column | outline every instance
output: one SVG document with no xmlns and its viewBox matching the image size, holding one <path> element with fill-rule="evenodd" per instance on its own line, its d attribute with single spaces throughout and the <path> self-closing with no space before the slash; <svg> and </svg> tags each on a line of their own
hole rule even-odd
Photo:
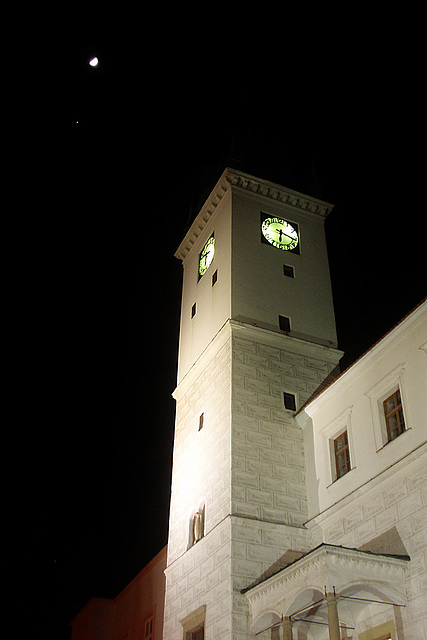
<svg viewBox="0 0 427 640">
<path fill-rule="evenodd" d="M 285 616 L 283 619 L 283 640 L 292 640 L 292 621 L 290 617 Z"/>
<path fill-rule="evenodd" d="M 328 616 L 329 636 L 330 640 L 340 640 L 340 631 L 338 614 L 337 605 L 338 596 L 334 593 L 327 593 L 326 595 L 328 607 Z"/>
</svg>

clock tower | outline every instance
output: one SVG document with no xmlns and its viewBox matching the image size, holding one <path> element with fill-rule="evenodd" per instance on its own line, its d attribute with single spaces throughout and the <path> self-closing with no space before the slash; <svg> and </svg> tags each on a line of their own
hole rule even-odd
<svg viewBox="0 0 427 640">
<path fill-rule="evenodd" d="M 338 349 L 323 221 L 333 206 L 325 202 L 232 169 L 225 170 L 174 255 L 184 264 L 177 387 L 173 395 L 177 402 L 166 582 L 164 640 L 245 640 L 250 637 L 250 622 L 242 590 L 285 557 L 290 558 L 313 547 L 305 524 L 307 513 L 303 436 L 293 416 L 337 364 L 342 354 Z"/>
</svg>

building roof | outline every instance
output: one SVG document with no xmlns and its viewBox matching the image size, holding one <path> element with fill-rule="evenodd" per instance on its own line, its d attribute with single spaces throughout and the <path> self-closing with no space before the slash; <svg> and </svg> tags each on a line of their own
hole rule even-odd
<svg viewBox="0 0 427 640">
<path fill-rule="evenodd" d="M 321 551 L 333 553 L 346 552 L 354 552 L 358 554 L 365 554 L 373 558 L 389 558 L 397 560 L 409 561 L 410 557 L 407 555 L 384 553 L 375 553 L 370 551 L 322 542 L 316 547 L 305 553 L 293 552 L 294 554 L 299 556 L 287 563 L 285 561 L 282 566 L 278 568 L 278 564 L 280 560 L 276 562 L 265 572 L 247 587 L 241 590 L 242 595 L 247 592 L 291 566 L 295 565 L 295 569 L 297 564 L 307 558 L 312 554 Z M 281 557 L 284 558 L 288 552 Z"/>
<path fill-rule="evenodd" d="M 301 413 L 316 399 L 357 365 L 365 358 L 394 332 L 400 327 L 425 304 L 427 305 L 427 298 L 425 298 L 402 318 L 380 338 L 375 342 L 349 366 L 345 370 L 340 373 L 339 370 L 339 365 L 336 366 L 306 401 L 298 410 L 295 415 L 297 416 Z"/>
<path fill-rule="evenodd" d="M 230 186 L 237 187 L 280 203 L 289 205 L 301 211 L 316 215 L 323 220 L 330 213 L 334 205 L 319 199 L 287 188 L 283 186 L 230 168 L 226 168 L 207 199 L 175 253 L 176 258 L 183 260 L 187 255 Z"/>
</svg>

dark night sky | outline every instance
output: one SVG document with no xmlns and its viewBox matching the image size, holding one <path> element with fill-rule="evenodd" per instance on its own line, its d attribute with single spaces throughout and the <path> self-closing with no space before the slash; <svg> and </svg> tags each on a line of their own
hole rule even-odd
<svg viewBox="0 0 427 640">
<path fill-rule="evenodd" d="M 31 529 L 31 566 L 36 567 L 38 620 L 45 638 L 68 638 L 67 623 L 92 595 L 114 597 L 166 543 L 174 412 L 172 392 L 175 387 L 182 267 L 173 255 L 203 196 L 208 194 L 226 165 L 327 199 L 336 205 L 326 224 L 340 348 L 346 351 L 344 365 L 350 363 L 423 298 L 425 240 L 419 227 L 421 172 L 416 144 L 420 133 L 416 107 L 409 116 L 405 106 L 419 102 L 405 71 L 390 59 L 363 63 L 356 54 L 345 57 L 334 33 L 328 34 L 329 51 L 313 49 L 303 63 L 297 49 L 272 44 L 266 34 L 256 49 L 251 30 L 244 39 L 222 23 L 221 40 L 203 23 L 179 36 L 172 17 L 153 46 L 151 28 L 120 30 L 112 18 L 111 28 L 78 30 L 70 37 L 60 36 L 47 64 L 46 86 L 37 97 L 43 105 L 31 176 L 39 205 L 17 221 L 23 236 L 16 268 L 23 270 L 18 327 L 26 393 L 25 420 L 39 425 L 31 438 L 28 525 Z M 93 54 L 101 59 L 98 69 L 88 67 Z M 397 75 L 401 96 L 396 97 Z"/>
</svg>

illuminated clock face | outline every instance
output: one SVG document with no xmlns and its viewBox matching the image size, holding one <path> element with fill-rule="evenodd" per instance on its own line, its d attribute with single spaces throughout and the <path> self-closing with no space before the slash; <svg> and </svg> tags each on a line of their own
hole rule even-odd
<svg viewBox="0 0 427 640">
<path fill-rule="evenodd" d="M 298 231 L 288 222 L 283 219 L 276 217 L 266 217 L 262 222 L 261 228 L 262 233 L 267 242 L 280 249 L 285 251 L 289 250 L 293 250 L 297 248 L 299 241 Z"/>
<path fill-rule="evenodd" d="M 199 260 L 199 268 L 198 266 L 199 277 L 203 276 L 208 269 L 214 257 L 215 247 L 215 240 L 213 236 L 211 236 L 206 243 L 200 255 Z"/>
</svg>

